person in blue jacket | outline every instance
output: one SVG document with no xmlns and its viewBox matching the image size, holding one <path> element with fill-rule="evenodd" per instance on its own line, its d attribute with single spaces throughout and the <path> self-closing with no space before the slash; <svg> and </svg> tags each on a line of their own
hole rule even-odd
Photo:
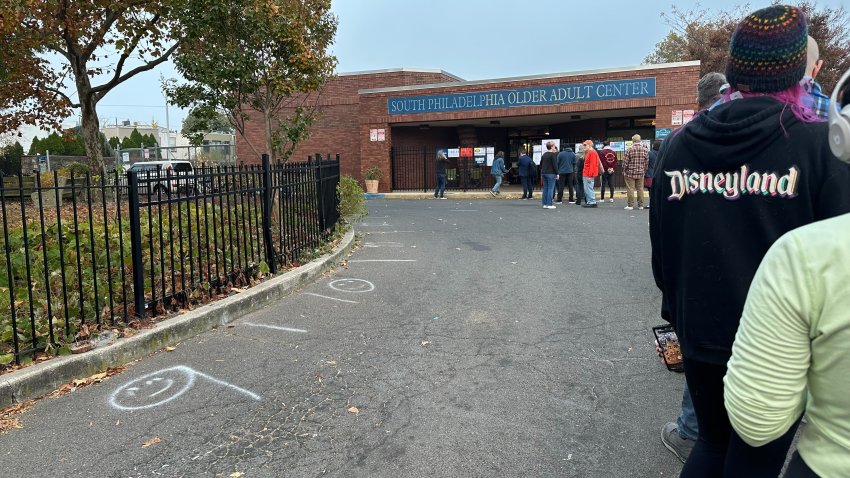
<svg viewBox="0 0 850 478">
<path fill-rule="evenodd" d="M 532 199 L 534 177 L 533 173 L 535 168 L 532 160 L 526 153 L 524 149 L 519 149 L 520 156 L 518 162 L 518 171 L 523 188 L 523 195 L 521 199 L 527 200 L 528 199 Z"/>
<path fill-rule="evenodd" d="M 576 163 L 576 156 L 571 147 L 565 146 L 561 146 L 561 152 L 557 155 L 559 179 L 556 184 L 557 190 L 556 204 L 562 204 L 565 185 L 568 187 L 568 200 L 570 204 L 574 204 L 574 170 Z"/>
<path fill-rule="evenodd" d="M 507 172 L 505 167 L 504 158 L 504 152 L 499 151 L 496 155 L 493 163 L 491 169 L 491 175 L 493 175 L 495 180 L 495 185 L 491 190 L 491 194 L 495 197 L 500 194 L 500 187 L 502 183 L 503 177 Z"/>
</svg>

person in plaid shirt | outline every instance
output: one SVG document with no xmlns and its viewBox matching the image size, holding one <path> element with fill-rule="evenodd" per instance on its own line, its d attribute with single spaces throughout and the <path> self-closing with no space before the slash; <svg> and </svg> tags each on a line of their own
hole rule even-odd
<svg viewBox="0 0 850 478">
<path fill-rule="evenodd" d="M 644 203 L 643 180 L 647 168 L 649 152 L 645 145 L 641 144 L 641 138 L 639 134 L 635 134 L 632 138 L 632 147 L 627 150 L 624 156 L 623 165 L 624 176 L 627 189 L 627 205 L 624 209 L 633 211 L 635 191 L 637 191 L 638 209 L 644 210 Z"/>
<path fill-rule="evenodd" d="M 808 36 L 806 73 L 800 83 L 808 94 L 808 98 L 804 98 L 804 104 L 823 121 L 828 121 L 828 111 L 830 99 L 821 91 L 821 86 L 815 79 L 823 64 L 823 60 L 819 59 L 819 48 L 816 41 L 810 36 Z"/>
</svg>

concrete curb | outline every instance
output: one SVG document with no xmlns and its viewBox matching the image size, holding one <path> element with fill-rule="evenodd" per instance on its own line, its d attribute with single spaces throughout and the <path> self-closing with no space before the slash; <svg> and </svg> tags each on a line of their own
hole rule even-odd
<svg viewBox="0 0 850 478">
<path fill-rule="evenodd" d="M 87 377 L 111 367 L 119 366 L 149 355 L 168 345 L 177 343 L 221 325 L 229 323 L 272 301 L 283 297 L 305 284 L 311 282 L 343 258 L 354 247 L 355 235 L 353 226 L 333 251 L 304 265 L 248 289 L 244 292 L 216 301 L 157 324 L 155 328 L 143 330 L 131 337 L 121 339 L 109 345 L 97 348 L 87 353 L 56 358 L 0 376 L 0 407 L 5 407 L 44 395 L 77 378 Z"/>
</svg>

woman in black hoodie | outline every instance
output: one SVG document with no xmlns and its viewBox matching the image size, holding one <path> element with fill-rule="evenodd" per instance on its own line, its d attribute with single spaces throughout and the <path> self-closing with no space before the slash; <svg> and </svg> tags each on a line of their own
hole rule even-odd
<svg viewBox="0 0 850 478">
<path fill-rule="evenodd" d="M 797 7 L 776 5 L 752 13 L 739 24 L 732 36 L 726 73 L 730 86 L 721 105 L 700 115 L 666 141 L 652 187 L 650 221 L 653 271 L 657 285 L 663 292 L 662 316 L 676 327 L 684 357 L 686 378 L 694 404 L 701 434 L 682 472 L 681 477 L 778 476 L 796 427 L 792 427 L 781 439 L 759 448 L 750 447 L 733 433 L 723 404 L 723 379 L 750 282 L 770 245 L 784 233 L 808 223 L 850 212 L 850 169 L 832 155 L 827 142 L 827 126 L 804 106 L 801 84 L 806 64 L 807 18 Z"/>
</svg>

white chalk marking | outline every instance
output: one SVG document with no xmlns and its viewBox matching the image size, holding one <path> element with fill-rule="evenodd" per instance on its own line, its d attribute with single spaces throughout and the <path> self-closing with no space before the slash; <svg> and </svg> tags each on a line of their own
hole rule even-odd
<svg viewBox="0 0 850 478">
<path fill-rule="evenodd" d="M 376 262 L 416 262 L 416 260 L 404 259 L 375 259 L 367 260 L 363 259 L 365 260 L 350 260 L 347 262 L 351 263 L 355 263 Z"/>
<path fill-rule="evenodd" d="M 128 382 L 116 389 L 109 397 L 109 402 L 112 407 L 121 410 L 138 410 L 152 408 L 169 402 L 181 396 L 193 386 L 197 378 L 200 377 L 226 387 L 230 388 L 255 400 L 261 400 L 260 396 L 250 391 L 195 370 L 189 367 L 180 365 L 167 368 L 144 375 Z M 179 382 L 183 383 L 170 394 L 161 399 L 157 396 L 171 389 Z M 144 396 L 144 393 L 139 393 L 145 388 L 150 389 L 151 385 L 156 385 L 158 389 Z M 162 381 L 166 381 L 164 387 L 159 386 Z M 128 405 L 122 401 L 131 399 Z M 155 399 L 149 403 L 143 403 L 149 399 Z M 169 374 L 173 377 L 168 379 Z"/>
<path fill-rule="evenodd" d="M 306 333 L 309 331 L 302 329 L 293 328 L 278 326 L 270 325 L 253 323 L 249 322 L 242 322 L 242 325 L 246 325 L 255 327 L 264 328 L 283 331 L 288 332 Z"/>
<path fill-rule="evenodd" d="M 323 295 L 314 293 L 305 292 L 304 295 L 309 295 L 313 296 L 327 299 L 332 300 L 334 300 L 347 303 L 358 304 L 358 302 L 350 300 L 342 299 L 337 298 Z"/>
<path fill-rule="evenodd" d="M 367 280 L 352 278 L 346 279 L 338 279 L 331 282 L 328 285 L 331 289 L 343 292 L 361 293 L 375 291 L 375 285 Z"/>
<path fill-rule="evenodd" d="M 374 248 L 387 247 L 393 247 L 398 248 L 403 247 L 403 244 L 398 242 L 368 242 L 364 244 L 364 247 Z"/>
<path fill-rule="evenodd" d="M 451 212 L 478 212 L 478 210 L 448 210 Z"/>
</svg>

